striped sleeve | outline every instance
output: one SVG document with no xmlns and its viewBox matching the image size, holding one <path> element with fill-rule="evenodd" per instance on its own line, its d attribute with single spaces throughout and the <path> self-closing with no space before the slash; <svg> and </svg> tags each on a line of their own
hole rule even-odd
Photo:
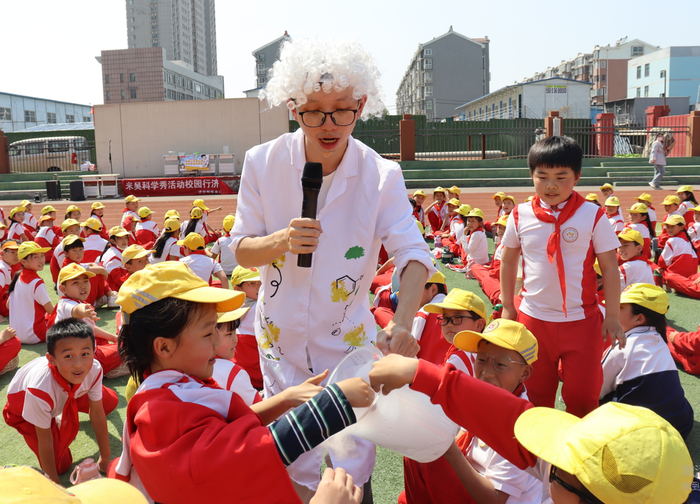
<svg viewBox="0 0 700 504">
<path fill-rule="evenodd" d="M 271 432 L 282 461 L 287 467 L 304 453 L 312 449 L 334 434 L 353 424 L 356 420 L 353 410 L 343 392 L 337 385 L 333 384 L 325 388 L 310 400 L 291 411 L 279 420 L 268 426 Z"/>
</svg>

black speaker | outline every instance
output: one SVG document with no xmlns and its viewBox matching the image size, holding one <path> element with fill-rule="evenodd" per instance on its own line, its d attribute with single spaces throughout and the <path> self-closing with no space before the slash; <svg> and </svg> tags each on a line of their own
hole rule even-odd
<svg viewBox="0 0 700 504">
<path fill-rule="evenodd" d="M 61 192 L 60 181 L 56 180 L 46 181 L 47 199 L 52 200 L 61 200 Z"/>
<path fill-rule="evenodd" d="M 86 197 L 85 196 L 83 182 L 79 180 L 77 181 L 70 181 L 70 201 L 85 201 Z"/>
</svg>

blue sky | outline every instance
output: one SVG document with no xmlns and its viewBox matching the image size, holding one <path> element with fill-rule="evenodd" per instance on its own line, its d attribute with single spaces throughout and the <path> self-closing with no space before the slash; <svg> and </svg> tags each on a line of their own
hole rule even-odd
<svg viewBox="0 0 700 504">
<path fill-rule="evenodd" d="M 386 105 L 393 111 L 397 87 L 418 45 L 446 32 L 452 24 L 455 31 L 472 38 L 490 37 L 492 91 L 584 52 L 590 52 L 595 45 L 612 44 L 621 37 L 638 38 L 660 47 L 700 44 L 700 37 L 687 20 L 696 17 L 700 11 L 697 0 L 679 0 L 665 4 L 657 1 L 638 0 L 633 3 L 614 0 L 602 3 L 568 2 L 531 2 L 508 0 L 476 1 L 464 0 L 372 0 L 305 2 L 218 0 L 216 6 L 219 73 L 225 77 L 226 98 L 242 97 L 242 91 L 255 86 L 253 50 L 280 36 L 287 30 L 294 37 L 310 37 L 356 39 L 374 55 L 381 72 Z M 102 104 L 101 69 L 95 58 L 104 49 L 126 48 L 126 17 L 124 0 L 34 0 L 19 2 L 4 2 L 0 42 L 5 51 L 3 70 L 0 74 L 0 91 L 85 104 Z"/>
</svg>

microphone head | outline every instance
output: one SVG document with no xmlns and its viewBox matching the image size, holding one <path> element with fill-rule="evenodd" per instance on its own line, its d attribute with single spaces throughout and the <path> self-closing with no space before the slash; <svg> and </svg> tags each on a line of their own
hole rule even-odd
<svg viewBox="0 0 700 504">
<path fill-rule="evenodd" d="M 302 181 L 302 187 L 320 189 L 323 182 L 323 171 L 321 163 L 310 162 L 306 162 L 303 169 L 301 183 Z"/>
</svg>

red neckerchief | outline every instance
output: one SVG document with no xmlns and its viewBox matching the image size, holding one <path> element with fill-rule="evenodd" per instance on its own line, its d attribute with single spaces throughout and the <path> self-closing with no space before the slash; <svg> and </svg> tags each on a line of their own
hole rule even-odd
<svg viewBox="0 0 700 504">
<path fill-rule="evenodd" d="M 613 217 L 621 215 L 619 213 L 619 208 L 618 211 L 612 214 L 608 215 L 609 218 L 613 218 Z"/>
<path fill-rule="evenodd" d="M 206 255 L 205 251 L 201 250 L 193 250 L 189 249 L 191 250 L 189 254 L 190 255 Z"/>
<path fill-rule="evenodd" d="M 21 271 L 19 280 L 23 282 L 24 283 L 29 283 L 35 279 L 41 278 L 40 277 L 36 271 L 31 270 L 24 268 Z"/>
<path fill-rule="evenodd" d="M 77 403 L 75 397 L 75 393 L 79 386 L 70 384 L 59 372 L 55 365 L 49 363 L 48 365 L 55 380 L 68 396 L 63 408 L 61 422 L 59 430 L 61 434 L 59 438 L 61 441 L 57 455 L 59 456 L 64 453 L 76 436 L 79 430 L 79 419 Z"/>
<path fill-rule="evenodd" d="M 562 307 L 566 318 L 567 313 L 566 306 L 566 290 L 565 271 L 561 249 L 561 227 L 569 218 L 573 216 L 578 209 L 586 200 L 575 191 L 573 191 L 571 196 L 566 202 L 560 213 L 558 218 L 541 206 L 541 199 L 536 194 L 532 201 L 532 208 L 535 215 L 540 221 L 555 224 L 555 229 L 548 239 L 547 248 L 547 256 L 550 263 L 553 263 L 556 255 L 556 264 L 563 301 Z"/>
<path fill-rule="evenodd" d="M 441 201 L 443 202 L 436 203 L 433 209 L 438 215 L 441 213 L 441 210 L 445 203 L 445 201 Z"/>
<path fill-rule="evenodd" d="M 626 261 L 623 261 L 623 264 L 628 262 L 637 261 L 641 261 L 646 263 L 653 267 L 657 266 L 652 262 L 643 256 L 642 255 L 638 255 Z"/>
</svg>

